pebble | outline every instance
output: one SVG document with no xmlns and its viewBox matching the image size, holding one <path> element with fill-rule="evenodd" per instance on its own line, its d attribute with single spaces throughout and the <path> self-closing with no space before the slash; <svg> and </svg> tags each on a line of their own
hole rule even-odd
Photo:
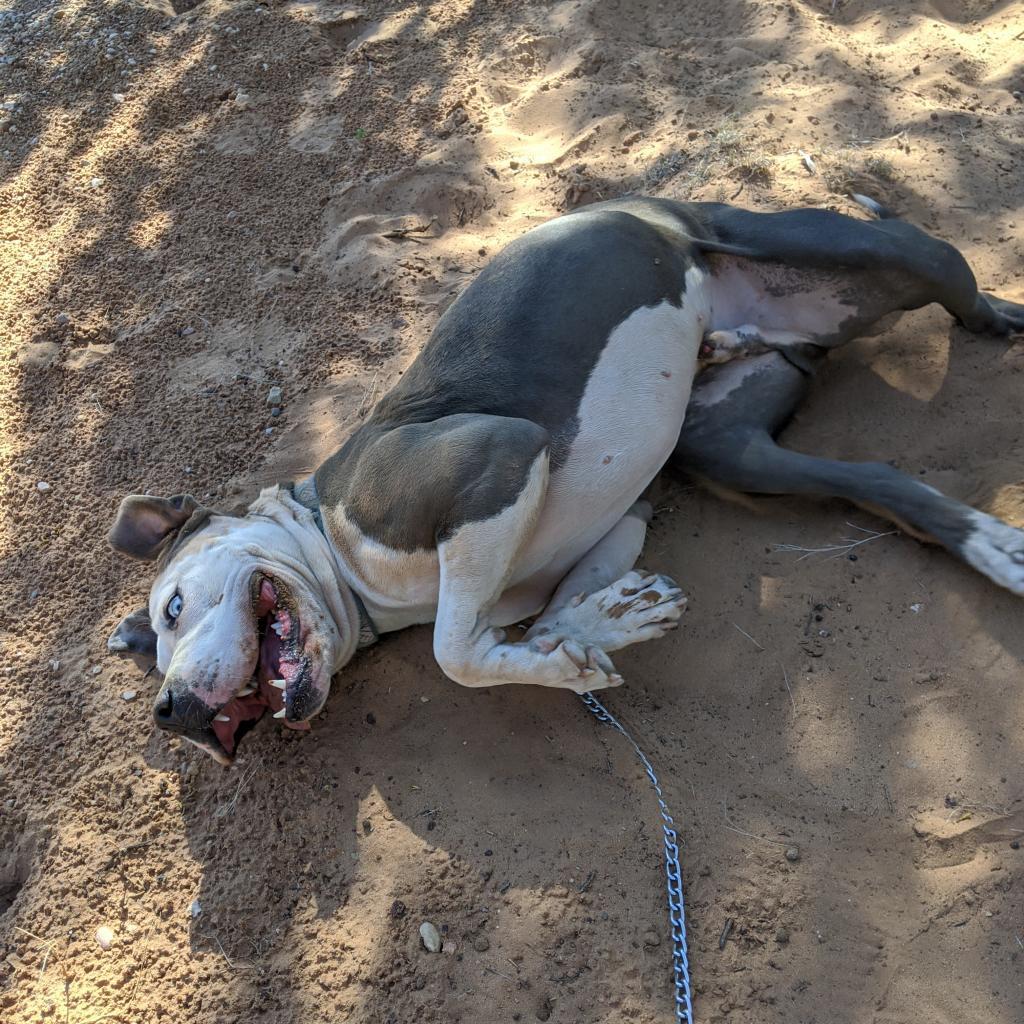
<svg viewBox="0 0 1024 1024">
<path fill-rule="evenodd" d="M 478 935 L 473 942 L 474 949 L 478 952 L 486 952 L 491 947 L 488 938 L 484 935 Z"/>
<path fill-rule="evenodd" d="M 776 941 L 781 944 L 785 944 L 789 942 L 790 936 L 788 930 L 781 926 L 776 932 L 775 937 Z"/>
<path fill-rule="evenodd" d="M 283 403 L 283 392 L 281 386 L 272 386 L 268 392 L 266 403 L 267 404 L 273 407 L 280 407 Z"/>
<path fill-rule="evenodd" d="M 186 337 L 190 336 L 195 333 L 195 327 L 188 326 L 183 328 L 180 332 L 180 337 Z"/>
<path fill-rule="evenodd" d="M 442 946 L 442 953 L 449 955 L 454 955 L 457 950 L 457 943 L 451 939 L 445 939 Z"/>
<path fill-rule="evenodd" d="M 423 945 L 429 952 L 436 953 L 440 952 L 442 948 L 442 943 L 440 935 L 436 927 L 431 922 L 425 922 L 420 925 L 419 932 Z"/>
<path fill-rule="evenodd" d="M 659 935 L 653 931 L 648 931 L 643 937 L 642 941 L 645 946 L 656 946 L 660 945 L 661 940 Z"/>
<path fill-rule="evenodd" d="M 55 324 L 58 326 L 67 326 L 70 322 L 70 316 L 67 314 L 62 312 L 55 317 Z"/>
<path fill-rule="evenodd" d="M 113 99 L 116 103 L 121 104 L 125 101 L 125 94 L 121 93 L 113 93 L 112 96 Z"/>
<path fill-rule="evenodd" d="M 121 697 L 123 701 L 129 702 L 134 701 L 137 696 L 137 691 L 131 690 L 126 690 L 121 693 Z"/>
<path fill-rule="evenodd" d="M 397 920 L 404 918 L 407 912 L 407 906 L 400 900 L 394 900 L 390 909 L 390 915 L 392 919 Z"/>
<path fill-rule="evenodd" d="M 95 932 L 95 937 L 97 942 L 103 950 L 109 950 L 114 942 L 114 933 L 110 927 L 102 926 Z"/>
<path fill-rule="evenodd" d="M 36 489 L 41 492 L 46 492 L 51 490 L 51 486 L 48 482 L 44 481 L 39 481 L 36 485 Z"/>
<path fill-rule="evenodd" d="M 194 919 L 199 917 L 202 912 L 202 908 L 200 900 L 197 898 L 192 901 L 189 910 L 190 916 Z"/>
<path fill-rule="evenodd" d="M 281 407 L 276 406 L 271 409 L 271 416 L 276 418 L 280 416 L 282 412 Z"/>
<path fill-rule="evenodd" d="M 797 862 L 800 858 L 800 851 L 798 847 L 794 846 L 787 849 L 785 855 L 786 859 L 791 862 Z"/>
</svg>

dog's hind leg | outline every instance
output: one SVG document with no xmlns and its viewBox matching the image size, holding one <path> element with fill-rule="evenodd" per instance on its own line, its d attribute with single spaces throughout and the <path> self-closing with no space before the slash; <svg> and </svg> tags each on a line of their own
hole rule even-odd
<svg viewBox="0 0 1024 1024">
<path fill-rule="evenodd" d="M 920 539 L 936 542 L 1000 585 L 1024 597 L 1024 531 L 955 500 L 885 464 L 845 462 L 806 455 L 783 448 L 774 439 L 805 393 L 808 377 L 781 356 L 774 353 L 713 368 L 698 380 L 671 465 L 731 490 L 765 494 L 788 494 L 843 498 L 889 518 Z"/>
</svg>

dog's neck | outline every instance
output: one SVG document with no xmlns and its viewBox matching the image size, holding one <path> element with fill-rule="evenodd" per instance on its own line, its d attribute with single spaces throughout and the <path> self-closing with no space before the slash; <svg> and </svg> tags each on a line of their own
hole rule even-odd
<svg viewBox="0 0 1024 1024">
<path fill-rule="evenodd" d="M 290 484 L 266 488 L 249 508 L 249 514 L 269 518 L 287 531 L 298 546 L 304 574 L 315 583 L 327 612 L 332 616 L 342 643 L 333 660 L 332 673 L 339 671 L 359 648 L 376 642 L 377 632 L 367 613 L 362 600 L 348 583 L 337 553 L 319 524 L 319 513 L 297 499 Z"/>
<path fill-rule="evenodd" d="M 304 480 L 294 483 L 281 485 L 281 491 L 308 510 L 324 542 L 330 550 L 335 562 L 339 557 L 325 529 L 321 512 L 319 496 L 314 474 Z M 339 573 L 340 585 L 351 593 L 359 618 L 359 631 L 357 649 L 369 646 L 376 642 L 379 635 L 360 595 L 345 582 L 345 574 Z"/>
</svg>

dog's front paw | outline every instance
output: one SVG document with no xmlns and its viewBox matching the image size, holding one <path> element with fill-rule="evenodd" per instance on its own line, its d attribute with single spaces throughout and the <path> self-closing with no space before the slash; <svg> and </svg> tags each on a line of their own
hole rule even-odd
<svg viewBox="0 0 1024 1024">
<path fill-rule="evenodd" d="M 530 649 L 544 657 L 546 670 L 558 665 L 559 671 L 557 680 L 548 684 L 561 688 L 569 689 L 578 694 L 622 685 L 623 677 L 616 672 L 614 664 L 605 651 L 591 644 L 583 644 L 560 633 L 544 633 L 529 642 Z"/>
</svg>

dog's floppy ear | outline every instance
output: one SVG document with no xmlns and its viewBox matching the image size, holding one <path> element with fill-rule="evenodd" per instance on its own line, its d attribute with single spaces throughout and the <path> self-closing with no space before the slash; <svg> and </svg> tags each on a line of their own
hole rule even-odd
<svg viewBox="0 0 1024 1024">
<path fill-rule="evenodd" d="M 157 636 L 151 626 L 148 608 L 143 607 L 126 616 L 118 625 L 108 639 L 107 646 L 109 652 L 124 657 L 131 658 L 142 670 L 147 672 L 155 666 L 157 658 Z"/>
<path fill-rule="evenodd" d="M 115 522 L 108 534 L 108 541 L 115 550 L 132 557 L 147 561 L 154 561 L 165 542 L 185 524 L 199 505 L 191 495 L 177 495 L 170 498 L 153 497 L 145 495 L 130 495 L 123 499 Z"/>
</svg>

